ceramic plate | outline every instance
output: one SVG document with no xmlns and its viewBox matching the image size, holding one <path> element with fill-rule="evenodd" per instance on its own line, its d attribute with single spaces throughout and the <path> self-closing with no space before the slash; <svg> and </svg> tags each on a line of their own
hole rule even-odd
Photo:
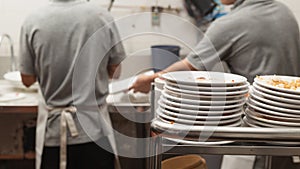
<svg viewBox="0 0 300 169">
<path fill-rule="evenodd" d="M 257 105 L 258 106 L 266 109 L 276 111 L 274 112 L 284 113 L 295 114 L 300 115 L 300 111 L 298 110 L 283 108 L 275 106 L 271 106 L 267 104 L 265 104 L 262 102 L 258 101 L 251 97 L 247 100 L 249 101 L 253 104 Z"/>
<path fill-rule="evenodd" d="M 242 111 L 240 112 L 228 115 L 216 116 L 212 116 L 206 115 L 208 116 L 191 115 L 182 114 L 174 112 L 169 111 L 165 109 L 159 108 L 160 109 L 159 111 L 165 114 L 173 117 L 177 117 L 182 119 L 195 120 L 201 120 L 216 121 L 220 121 L 228 119 L 240 119 L 241 117 Z"/>
<path fill-rule="evenodd" d="M 109 83 L 109 93 L 112 94 L 128 91 L 128 89 L 135 81 L 137 77 L 135 76 L 133 77 L 131 77 L 126 79 L 113 81 Z"/>
<path fill-rule="evenodd" d="M 212 116 L 217 115 L 230 114 L 239 112 L 243 109 L 239 107 L 234 109 L 224 110 L 218 110 L 220 111 L 214 110 L 203 110 L 205 111 L 197 110 L 191 110 L 179 108 L 174 107 L 170 106 L 167 105 L 160 101 L 158 102 L 159 106 L 163 109 L 166 109 L 170 111 L 175 112 L 182 114 L 195 115 L 208 115 Z"/>
<path fill-rule="evenodd" d="M 194 141 L 184 140 L 178 139 L 166 138 L 165 136 L 165 139 L 178 143 L 182 144 L 197 145 L 220 145 L 233 143 L 235 141 L 217 141 L 213 142 L 209 141 L 205 142 L 198 141 Z"/>
<path fill-rule="evenodd" d="M 222 121 L 200 121 L 192 120 L 182 119 L 170 116 L 167 115 L 163 113 L 158 110 L 157 112 L 156 110 L 157 115 L 161 118 L 166 120 L 169 121 L 176 123 L 182 124 L 191 125 L 212 126 L 229 126 L 234 125 L 234 126 L 241 121 L 240 118 L 224 120 Z"/>
<path fill-rule="evenodd" d="M 267 75 L 263 76 L 259 76 L 254 79 L 254 81 L 258 84 L 267 88 L 271 89 L 285 93 L 287 93 L 299 95 L 300 93 L 300 87 L 299 87 L 296 89 L 290 89 L 277 86 L 273 86 L 273 85 L 269 83 L 273 81 L 271 80 L 281 80 L 291 84 L 292 81 L 294 81 L 298 80 L 300 85 L 300 77 L 285 76 L 271 75 Z"/>
<path fill-rule="evenodd" d="M 164 87 L 169 90 L 176 92 L 188 94 L 197 95 L 215 96 L 226 96 L 239 95 L 248 93 L 248 88 L 243 89 L 245 90 L 235 91 L 220 92 L 216 92 L 214 91 L 215 92 L 203 91 L 187 90 L 185 89 L 177 88 L 167 85 L 164 86 Z"/>
<path fill-rule="evenodd" d="M 246 96 L 248 94 L 231 95 L 211 95 L 213 96 L 205 95 L 197 95 L 189 94 L 178 92 L 172 91 L 165 88 L 164 91 L 168 94 L 173 96 L 182 98 L 198 100 L 201 99 L 206 100 L 204 99 L 209 100 L 219 100 L 224 99 L 222 100 L 231 99 L 239 99 Z"/>
<path fill-rule="evenodd" d="M 300 127 L 300 123 L 296 123 L 288 122 L 279 121 L 268 119 L 263 118 L 255 115 L 251 113 L 247 113 L 246 115 L 248 119 L 252 119 L 255 123 L 266 126 L 271 127 L 273 126 L 278 127 Z"/>
<path fill-rule="evenodd" d="M 252 94 L 251 92 L 251 97 L 252 97 L 257 100 L 263 103 L 267 104 L 271 106 L 280 107 L 284 108 L 297 110 L 300 111 L 300 105 L 290 104 L 282 102 L 270 100 L 270 99 L 263 98 L 263 97 L 253 92 Z"/>
<path fill-rule="evenodd" d="M 259 111 L 259 112 L 268 114 L 276 116 L 286 117 L 291 118 L 300 118 L 300 115 L 296 114 L 286 113 L 278 112 L 270 110 L 257 106 L 253 104 L 249 101 L 248 103 L 247 101 L 247 105 L 251 108 L 250 109 L 256 110 L 254 111 Z"/>
<path fill-rule="evenodd" d="M 170 101 L 166 99 L 162 96 L 161 95 L 160 100 L 165 104 L 174 107 L 190 110 L 225 110 L 232 109 L 236 108 L 241 107 L 244 105 L 244 102 L 228 105 L 222 105 L 218 106 L 214 105 L 213 106 L 207 105 L 197 105 L 189 104 L 179 103 L 171 101 Z"/>
<path fill-rule="evenodd" d="M 271 141 L 273 142 L 268 141 L 270 142 L 266 142 L 267 144 L 278 145 L 290 145 L 288 146 L 293 145 L 300 145 L 300 142 L 277 142 Z M 257 124 L 252 124 L 253 122 L 247 118 L 245 116 L 243 119 L 244 123 L 248 125 L 249 127 L 253 127 L 260 128 L 265 126 L 261 126 Z"/>
<path fill-rule="evenodd" d="M 191 104 L 200 105 L 226 105 L 230 104 L 239 103 L 243 102 L 244 103 L 246 98 L 244 97 L 238 99 L 222 100 L 196 100 L 188 99 L 177 97 L 175 97 L 166 93 L 165 91 L 162 91 L 162 95 L 163 95 L 165 99 L 179 103 Z"/>
<path fill-rule="evenodd" d="M 281 97 L 287 98 L 291 99 L 300 100 L 300 95 L 297 95 L 286 93 L 281 92 L 267 88 L 263 87 L 259 85 L 255 82 L 253 84 L 254 88 L 255 88 L 266 93 L 276 96 Z"/>
<path fill-rule="evenodd" d="M 251 114 L 262 118 L 278 121 L 289 122 L 296 123 L 300 123 L 300 118 L 293 118 L 278 116 L 273 115 L 264 113 L 257 111 L 250 110 L 249 108 L 246 108 L 245 111 L 246 114 Z"/>
<path fill-rule="evenodd" d="M 162 77 L 168 81 L 169 81 L 180 84 L 185 84 L 205 86 L 233 86 L 237 85 L 246 84 L 247 83 L 247 79 L 245 77 L 238 75 L 227 73 L 216 72 L 202 71 L 175 71 L 177 72 L 172 72 L 163 74 Z"/>
<path fill-rule="evenodd" d="M 247 81 L 247 83 L 235 86 L 231 86 L 227 87 L 227 86 L 222 87 L 204 86 L 193 85 L 181 84 L 173 83 L 175 82 L 166 81 L 166 85 L 176 88 L 187 90 L 198 91 L 211 91 L 218 92 L 235 91 L 244 90 L 248 88 L 249 87 L 249 83 Z"/>
<path fill-rule="evenodd" d="M 272 100 L 282 102 L 289 104 L 293 104 L 294 105 L 300 106 L 300 100 L 290 99 L 282 97 L 276 96 L 270 94 L 264 93 L 266 92 L 261 91 L 258 89 L 253 87 L 252 90 L 252 92 L 265 98 L 269 100 Z"/>
</svg>

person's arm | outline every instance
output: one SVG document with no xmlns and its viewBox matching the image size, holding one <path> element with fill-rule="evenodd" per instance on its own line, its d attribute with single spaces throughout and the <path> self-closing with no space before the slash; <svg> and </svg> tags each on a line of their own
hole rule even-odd
<svg viewBox="0 0 300 169">
<path fill-rule="evenodd" d="M 24 74 L 21 73 L 21 75 L 22 83 L 27 87 L 29 87 L 36 82 L 36 76 L 32 75 L 28 75 Z"/>
<path fill-rule="evenodd" d="M 114 64 L 112 65 L 108 65 L 107 68 L 108 74 L 110 79 L 118 79 L 120 77 L 121 71 L 121 64 Z"/>
<path fill-rule="evenodd" d="M 187 59 L 183 59 L 171 65 L 165 69 L 152 75 L 140 75 L 135 82 L 128 90 L 133 90 L 133 92 L 138 92 L 147 93 L 150 91 L 151 87 L 151 82 L 153 82 L 155 78 L 159 77 L 160 75 L 164 73 L 176 71 L 193 70 L 198 70 L 192 66 Z"/>
</svg>

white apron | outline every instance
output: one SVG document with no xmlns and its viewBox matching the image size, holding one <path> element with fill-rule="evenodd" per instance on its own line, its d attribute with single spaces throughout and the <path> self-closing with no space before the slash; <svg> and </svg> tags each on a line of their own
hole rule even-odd
<svg viewBox="0 0 300 169">
<path fill-rule="evenodd" d="M 61 135 L 60 142 L 60 169 L 66 169 L 67 162 L 66 153 L 67 142 L 66 137 L 67 127 L 70 131 L 72 136 L 77 136 L 78 134 L 71 113 L 76 113 L 76 107 L 54 108 L 46 106 L 46 105 L 43 97 L 39 89 L 39 99 L 38 112 L 36 132 L 36 149 L 35 147 L 36 155 L 36 169 L 40 169 L 41 165 L 41 156 L 42 156 L 45 139 L 45 134 L 48 115 L 52 111 L 61 110 L 62 114 L 61 113 L 60 134 Z M 117 154 L 117 151 L 111 122 L 109 114 L 107 110 L 107 105 L 100 107 L 101 116 L 103 121 L 101 128 L 102 127 L 104 135 L 107 136 L 110 143 L 113 151 L 115 155 L 115 169 L 121 169 L 121 168 Z M 105 123 L 109 123 L 106 126 Z"/>
</svg>

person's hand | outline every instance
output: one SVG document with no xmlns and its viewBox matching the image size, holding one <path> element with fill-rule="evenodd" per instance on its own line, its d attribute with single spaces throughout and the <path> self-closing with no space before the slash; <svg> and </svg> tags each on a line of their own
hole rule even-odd
<svg viewBox="0 0 300 169">
<path fill-rule="evenodd" d="M 133 90 L 134 94 L 136 92 L 148 93 L 151 89 L 151 82 L 153 82 L 153 81 L 155 77 L 156 76 L 150 75 L 139 75 L 137 78 L 137 80 L 135 82 L 128 90 Z"/>
</svg>

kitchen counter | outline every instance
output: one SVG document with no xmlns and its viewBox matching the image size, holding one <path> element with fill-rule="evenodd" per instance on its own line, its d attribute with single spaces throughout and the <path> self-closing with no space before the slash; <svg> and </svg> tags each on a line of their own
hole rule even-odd
<svg viewBox="0 0 300 169">
<path fill-rule="evenodd" d="M 32 89 L 30 88 L 28 89 L 24 87 L 15 87 L 11 82 L 4 80 L 0 80 L 0 113 L 10 113 L 14 112 L 27 113 L 31 112 L 32 113 L 37 113 L 38 100 L 38 96 L 37 89 Z M 128 113 L 132 112 L 132 108 L 133 108 L 140 112 L 143 112 L 150 108 L 150 103 L 148 102 L 141 102 L 139 103 L 130 101 L 130 96 L 127 94 L 121 93 L 113 95 L 109 95 L 107 99 L 107 104 L 108 102 L 110 112 L 116 112 L 120 110 L 123 112 L 127 112 Z M 7 94 L 14 94 L 20 98 L 13 99 L 9 99 L 5 100 L 4 94 L 5 96 Z M 1 98 L 4 98 L 5 101 L 1 101 Z M 18 96 L 22 95 L 22 97 Z"/>
<path fill-rule="evenodd" d="M 4 80 L 0 80 L 0 113 L 37 113 L 38 99 L 38 94 L 36 89 L 30 89 L 14 87 L 15 86 L 11 84 L 11 82 Z M 4 96 L 8 94 L 15 95 L 16 99 L 9 97 L 8 99 Z"/>
<path fill-rule="evenodd" d="M 2 130 L 0 128 L 0 134 L 1 138 L 5 138 L 0 141 L 0 159 L 27 159 L 26 154 L 23 150 L 23 146 L 22 139 L 23 135 L 22 127 L 28 120 L 33 121 L 35 120 L 38 110 L 38 94 L 37 90 L 15 87 L 8 81 L 4 80 L 0 80 L 0 113 L 1 119 L 0 126 Z M 107 99 L 108 106 L 114 129 L 120 133 L 130 137 L 137 138 L 146 137 L 150 136 L 149 131 L 150 122 L 152 119 L 149 102 L 144 103 L 140 102 L 132 102 L 129 100 L 133 97 L 128 94 L 120 93 L 119 94 L 109 95 Z M 132 158 L 121 157 L 121 165 L 125 168 L 137 169 L 138 168 L 145 168 L 145 160 Z M 137 150 L 137 147 L 148 147 L 145 145 L 138 145 L 143 143 L 126 143 L 117 140 L 118 150 L 126 151 L 133 156 L 142 150 Z M 14 99 L 7 101 L 1 101 L 1 99 L 4 95 L 12 93 L 18 95 L 19 99 Z"/>
</svg>

